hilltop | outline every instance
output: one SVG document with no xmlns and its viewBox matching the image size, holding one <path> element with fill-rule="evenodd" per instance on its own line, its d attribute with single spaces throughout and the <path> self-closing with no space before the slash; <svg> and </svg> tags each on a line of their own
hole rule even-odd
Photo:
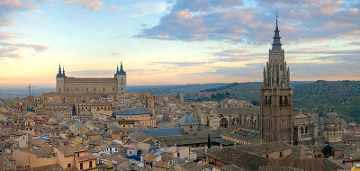
<svg viewBox="0 0 360 171">
<path fill-rule="evenodd" d="M 300 110 L 307 112 L 319 112 L 320 114 L 335 110 L 337 112 L 346 119 L 360 122 L 360 81 L 326 81 L 318 80 L 320 81 L 308 82 L 292 82 L 291 87 L 293 88 L 294 96 L 295 110 L 299 111 Z M 200 94 L 207 94 L 205 95 L 193 95 L 193 98 L 200 101 L 205 100 L 214 100 L 218 101 L 228 97 L 242 99 L 250 102 L 255 105 L 259 105 L 260 89 L 261 83 L 257 82 L 251 83 L 234 83 L 214 88 L 202 90 Z"/>
</svg>

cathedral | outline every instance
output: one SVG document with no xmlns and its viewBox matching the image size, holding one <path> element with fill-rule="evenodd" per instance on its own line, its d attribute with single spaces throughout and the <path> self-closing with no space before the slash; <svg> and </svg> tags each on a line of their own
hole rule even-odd
<svg viewBox="0 0 360 171">
<path fill-rule="evenodd" d="M 292 139 L 293 131 L 292 127 L 293 123 L 292 119 L 294 114 L 293 112 L 292 91 L 290 87 L 290 72 L 289 68 L 286 63 L 285 58 L 284 51 L 281 46 L 280 36 L 280 32 L 278 26 L 278 21 L 276 18 L 276 23 L 273 40 L 272 47 L 269 51 L 268 61 L 265 66 L 263 72 L 263 83 L 261 89 L 261 112 L 260 116 L 261 124 L 261 134 L 263 143 L 276 142 L 281 142 L 292 143 Z"/>
</svg>

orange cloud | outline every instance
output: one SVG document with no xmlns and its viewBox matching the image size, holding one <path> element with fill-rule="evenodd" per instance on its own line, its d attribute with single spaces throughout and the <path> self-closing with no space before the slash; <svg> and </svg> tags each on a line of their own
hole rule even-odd
<svg viewBox="0 0 360 171">
<path fill-rule="evenodd" d="M 97 11 L 101 9 L 103 5 L 103 4 L 102 0 L 65 0 L 65 2 L 74 4 L 78 4 L 83 6 L 91 10 Z"/>
</svg>

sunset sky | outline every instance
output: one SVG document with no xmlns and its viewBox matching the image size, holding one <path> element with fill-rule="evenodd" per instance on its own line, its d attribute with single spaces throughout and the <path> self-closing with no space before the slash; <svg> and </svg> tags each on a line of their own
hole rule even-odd
<svg viewBox="0 0 360 171">
<path fill-rule="evenodd" d="M 58 63 L 64 65 L 67 75 L 83 77 L 112 77 L 118 63 L 123 62 L 128 75 L 128 85 L 184 84 L 201 83 L 262 81 L 262 69 L 266 61 L 272 39 L 276 13 L 279 17 L 279 27 L 286 58 L 290 66 L 292 80 L 360 80 L 360 0 L 334 0 L 210 0 L 0 0 L 0 86 L 33 84 L 38 85 L 54 86 Z"/>
</svg>

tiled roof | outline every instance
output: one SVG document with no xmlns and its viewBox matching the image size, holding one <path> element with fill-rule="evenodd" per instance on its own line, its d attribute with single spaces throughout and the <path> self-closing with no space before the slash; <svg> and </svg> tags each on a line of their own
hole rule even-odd
<svg viewBox="0 0 360 171">
<path fill-rule="evenodd" d="M 179 128 L 155 128 L 151 129 L 146 129 L 143 131 L 146 135 L 154 137 L 169 136 L 178 136 L 183 135 L 183 129 Z"/>
<path fill-rule="evenodd" d="M 151 112 L 144 108 L 131 108 L 133 109 L 129 109 L 121 111 L 115 111 L 111 114 L 114 116 L 121 115 L 136 115 L 151 114 Z"/>
</svg>

